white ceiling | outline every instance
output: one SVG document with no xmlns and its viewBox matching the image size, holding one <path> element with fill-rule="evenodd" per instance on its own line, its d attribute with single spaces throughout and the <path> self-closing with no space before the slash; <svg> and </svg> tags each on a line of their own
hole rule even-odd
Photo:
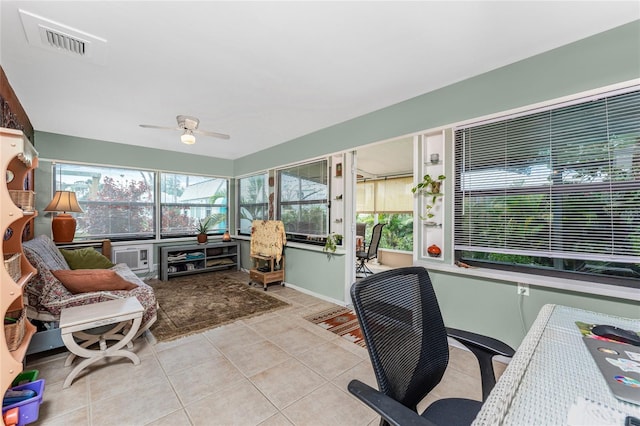
<svg viewBox="0 0 640 426">
<path fill-rule="evenodd" d="M 510 1 L 317 2 L 111 1 L 0 1 L 1 37 L 0 62 L 36 130 L 223 158 L 234 159 L 387 106 L 640 18 L 639 1 Z M 18 8 L 107 40 L 107 56 L 104 65 L 28 45 L 18 12 Z M 143 129 L 138 124 L 176 125 L 175 116 L 181 113 L 201 118 L 200 128 L 232 135 L 229 141 L 200 136 L 194 146 L 181 145 L 178 131 Z"/>
</svg>

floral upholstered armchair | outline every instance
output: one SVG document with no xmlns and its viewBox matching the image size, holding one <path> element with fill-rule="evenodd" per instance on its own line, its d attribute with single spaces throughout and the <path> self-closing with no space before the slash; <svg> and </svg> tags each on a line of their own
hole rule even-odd
<svg viewBox="0 0 640 426">
<path fill-rule="evenodd" d="M 138 332 L 138 336 L 148 329 L 157 319 L 157 303 L 153 289 L 134 274 L 126 264 L 111 264 L 110 260 L 106 266 L 113 265 L 107 269 L 113 272 L 110 279 L 104 275 L 105 270 L 87 269 L 81 271 L 81 286 L 85 284 L 86 288 L 79 288 L 72 278 L 67 278 L 71 269 L 68 262 L 53 241 L 45 236 L 39 236 L 23 243 L 23 250 L 28 260 L 37 270 L 37 274 L 33 276 L 25 288 L 27 315 L 30 319 L 45 322 L 58 321 L 62 308 L 89 304 L 121 298 L 136 297 L 144 308 L 143 318 Z M 63 277 L 70 282 L 63 283 L 56 275 Z M 92 274 L 101 278 L 97 279 L 92 278 Z"/>
</svg>

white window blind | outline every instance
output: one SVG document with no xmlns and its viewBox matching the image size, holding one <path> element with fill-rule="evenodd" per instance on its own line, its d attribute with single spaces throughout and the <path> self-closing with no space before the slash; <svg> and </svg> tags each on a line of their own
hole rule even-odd
<svg viewBox="0 0 640 426">
<path fill-rule="evenodd" d="M 607 94 L 577 103 L 560 105 L 544 110 L 456 129 L 455 250 L 568 259 L 627 262 L 640 263 L 640 92 L 636 86 L 625 93 Z"/>
<path fill-rule="evenodd" d="M 398 178 L 390 178 L 379 180 L 369 180 L 357 183 L 357 213 L 405 213 L 413 211 L 413 194 L 411 190 L 413 183 L 412 177 L 400 177 Z"/>
</svg>

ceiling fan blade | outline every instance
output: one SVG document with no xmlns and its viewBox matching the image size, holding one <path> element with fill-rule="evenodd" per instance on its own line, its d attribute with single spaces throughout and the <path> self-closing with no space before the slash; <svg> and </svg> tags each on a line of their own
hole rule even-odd
<svg viewBox="0 0 640 426">
<path fill-rule="evenodd" d="M 193 133 L 198 134 L 215 137 L 217 138 L 224 139 L 230 139 L 230 135 L 214 132 L 201 130 L 195 129 L 197 130 L 193 130 Z"/>
<path fill-rule="evenodd" d="M 159 129 L 168 130 L 184 130 L 176 127 L 169 127 L 159 126 L 153 125 L 141 124 L 138 126 L 145 128 Z"/>
</svg>

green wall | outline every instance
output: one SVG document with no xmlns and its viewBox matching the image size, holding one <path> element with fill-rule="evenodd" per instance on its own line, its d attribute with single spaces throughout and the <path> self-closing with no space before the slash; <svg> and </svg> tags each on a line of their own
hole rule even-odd
<svg viewBox="0 0 640 426">
<path fill-rule="evenodd" d="M 471 330 L 484 334 L 499 338 L 516 348 L 535 319 L 541 307 L 548 303 L 568 306 L 626 317 L 636 318 L 640 317 L 640 308 L 637 302 L 590 295 L 530 285 L 530 296 L 520 296 L 516 294 L 516 283 L 499 281 L 453 274 L 431 270 L 430 274 L 446 324 L 451 327 Z M 523 328 L 520 312 L 521 305 L 525 325 Z"/>
<path fill-rule="evenodd" d="M 287 142 L 269 149 L 232 161 L 181 154 L 40 132 L 36 133 L 36 146 L 43 158 L 76 161 L 99 161 L 108 164 L 230 176 L 237 176 L 352 148 L 506 110 L 568 95 L 640 77 L 640 20 L 626 25 L 457 83 Z M 517 347 L 523 335 L 514 283 L 508 283 L 432 272 L 435 284 L 447 325 L 488 333 Z M 325 253 L 292 248 L 287 248 L 287 281 L 306 289 L 340 300 L 344 298 L 344 256 L 336 256 L 328 262 Z M 640 316 L 640 309 L 635 303 L 557 290 L 532 287 L 530 297 L 522 299 L 526 326 L 530 326 L 539 308 L 546 303 L 556 303 L 634 317 Z M 46 173 L 39 171 L 36 178 L 38 185 L 46 185 Z M 248 244 L 243 244 L 243 267 L 248 267 Z"/>
<path fill-rule="evenodd" d="M 640 20 L 634 22 L 457 83 L 445 87 L 388 107 L 287 142 L 267 150 L 254 153 L 235 161 L 235 176 L 343 150 L 477 117 L 568 95 L 640 77 Z M 446 67 L 446 63 L 437 65 Z"/>
<path fill-rule="evenodd" d="M 237 160 L 234 165 L 236 176 L 309 158 L 319 156 L 487 115 L 629 80 L 640 78 L 640 20 L 495 70 L 313 133 Z M 459 276 L 432 271 L 433 279 L 445 319 L 448 325 L 489 334 L 502 339 L 514 346 L 518 345 L 525 333 L 521 324 L 515 282 L 502 282 Z M 540 308 L 547 303 L 563 304 L 585 309 L 632 317 L 640 317 L 640 309 L 636 302 L 531 286 L 531 296 L 522 299 L 526 329 L 530 326 Z M 340 279 L 340 274 L 334 271 L 341 266 L 327 264 L 320 272 L 295 275 L 295 285 L 311 289 L 322 289 L 328 280 Z M 320 264 L 323 254 L 310 252 L 298 260 L 306 262 L 301 267 Z M 289 273 L 286 281 L 292 281 L 293 276 Z M 287 270 L 295 264 L 292 259 Z M 450 229 L 451 223 L 447 222 L 446 229 Z"/>
<path fill-rule="evenodd" d="M 213 175 L 224 177 L 234 177 L 233 161 L 205 156 L 198 156 L 171 151 L 147 148 L 123 144 L 36 131 L 35 140 L 37 149 L 41 158 L 53 160 L 60 160 L 122 166 L 127 167 L 135 167 L 176 172 Z"/>
</svg>

